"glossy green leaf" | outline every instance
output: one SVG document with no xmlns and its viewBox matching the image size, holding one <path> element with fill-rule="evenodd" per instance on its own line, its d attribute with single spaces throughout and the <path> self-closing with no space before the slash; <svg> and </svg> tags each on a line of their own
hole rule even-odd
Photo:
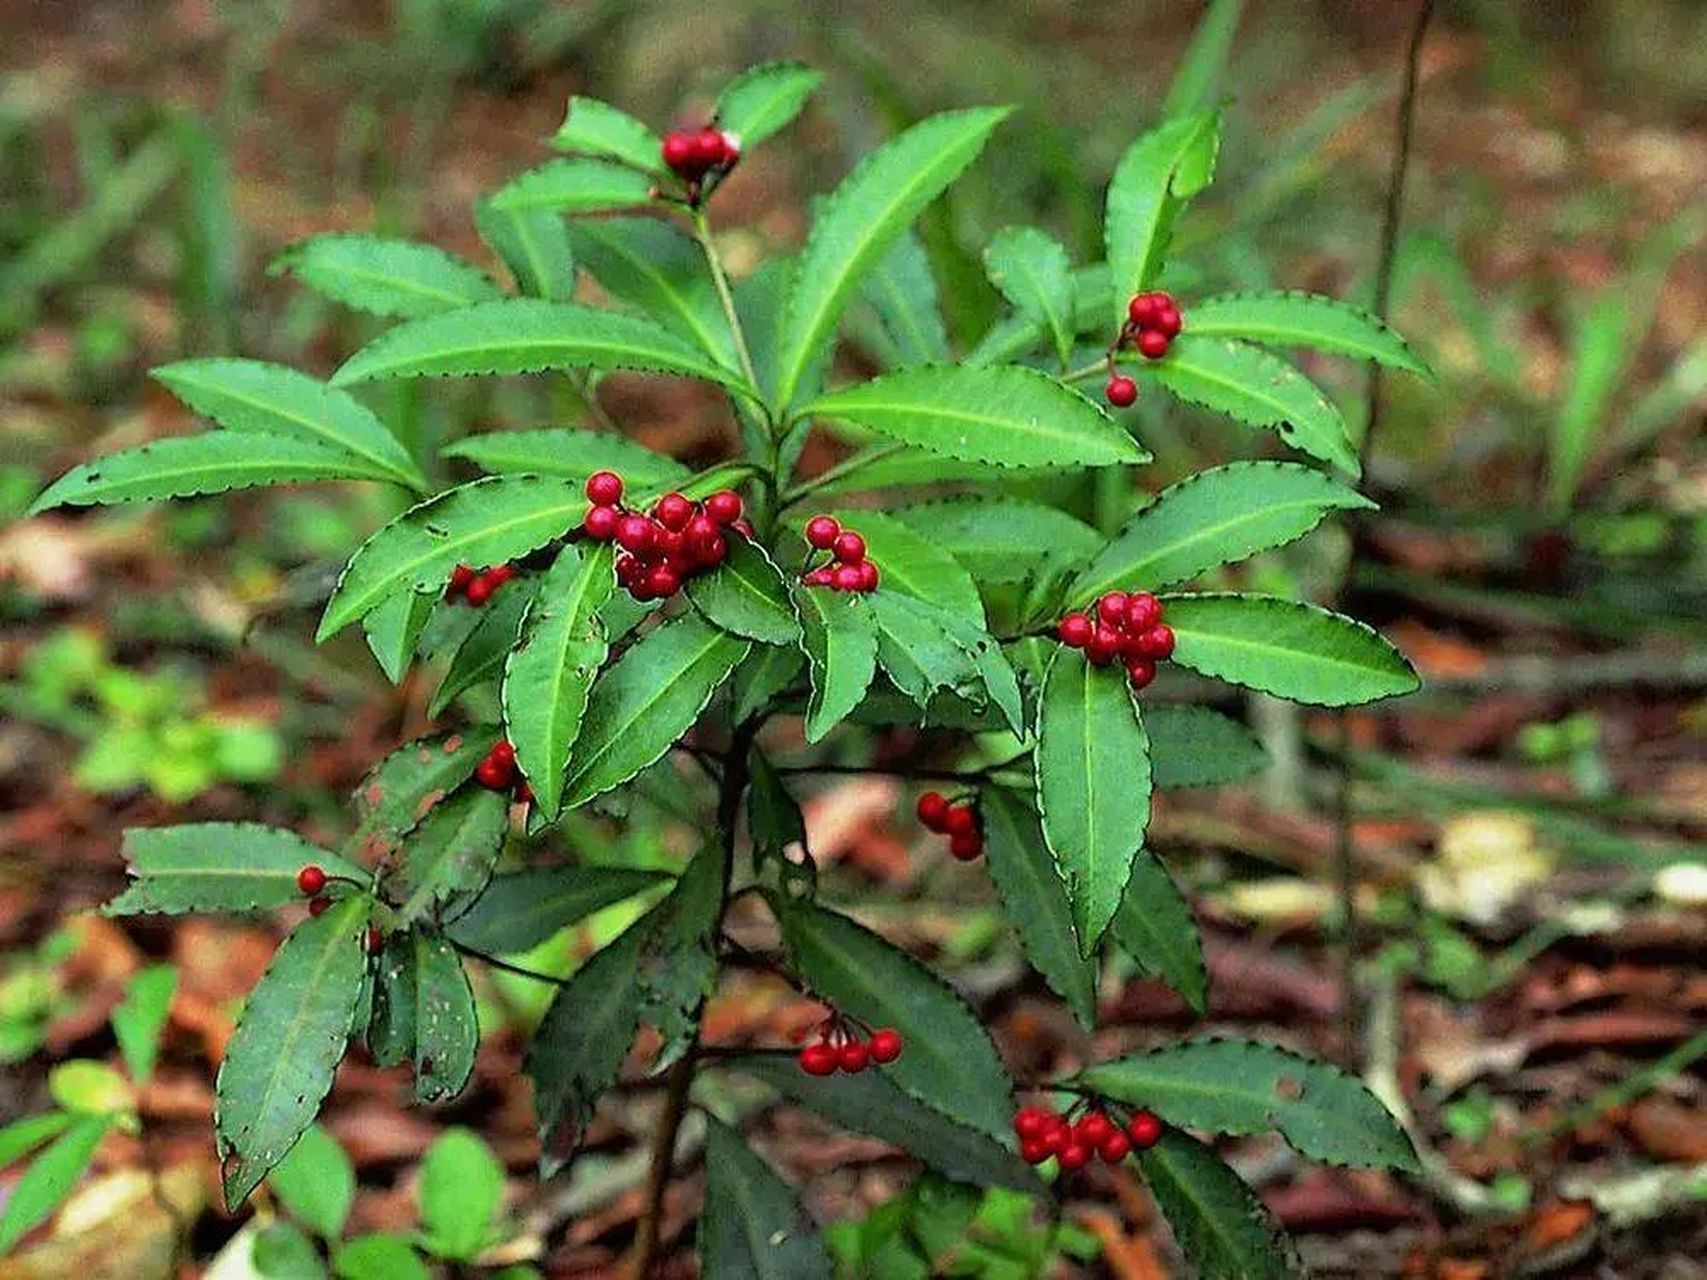
<svg viewBox="0 0 1707 1280">
<path fill-rule="evenodd" d="M 803 682 L 806 660 L 803 650 L 782 646 L 756 646 L 736 669 L 730 682 L 731 700 L 730 712 L 732 723 L 742 723 L 772 704 L 775 699 L 793 685 Z"/>
<path fill-rule="evenodd" d="M 569 232 L 577 260 L 610 295 L 641 309 L 652 319 L 685 338 L 723 366 L 737 367 L 734 341 L 699 244 L 672 224 L 646 217 L 612 217 L 574 222 Z"/>
<path fill-rule="evenodd" d="M 9 1252 L 19 1239 L 50 1216 L 70 1195 L 113 1123 L 113 1118 L 105 1116 L 89 1116 L 75 1121 L 49 1146 L 36 1157 L 10 1191 L 0 1216 L 0 1253 Z"/>
<path fill-rule="evenodd" d="M 1292 1265 L 1292 1248 L 1258 1197 L 1218 1155 L 1188 1134 L 1170 1129 L 1155 1146 L 1137 1156 L 1147 1185 L 1182 1252 L 1203 1280 L 1285 1280 L 1301 1271 Z"/>
<path fill-rule="evenodd" d="M 900 690 L 925 709 L 938 689 L 965 689 L 973 683 L 978 675 L 971 656 L 949 631 L 941 609 L 899 592 L 879 590 L 868 598 L 867 605 L 876 635 L 878 663 Z"/>
<path fill-rule="evenodd" d="M 955 992 L 910 955 L 844 915 L 804 902 L 789 902 L 772 894 L 770 899 L 796 970 L 813 992 L 834 1007 L 877 1027 L 892 1027 L 901 1033 L 906 1048 L 899 1060 L 877 1069 L 918 1100 L 1007 1144 L 1011 1136 L 1012 1085 L 983 1024 Z"/>
<path fill-rule="evenodd" d="M 773 645 L 793 645 L 799 640 L 801 634 L 787 586 L 777 567 L 762 547 L 733 532 L 726 534 L 727 556 L 720 566 L 690 578 L 686 590 L 690 601 L 709 621 L 728 633 Z"/>
<path fill-rule="evenodd" d="M 1048 668 L 1041 696 L 1035 761 L 1038 801 L 1045 838 L 1064 880 L 1082 955 L 1091 955 L 1119 905 L 1144 836 L 1150 812 L 1151 783 L 1148 739 L 1123 666 L 1093 666 L 1079 652 L 1059 650 Z"/>
<path fill-rule="evenodd" d="M 377 471 L 416 491 L 425 491 L 427 483 L 406 449 L 375 414 L 353 396 L 289 367 L 248 359 L 214 358 L 182 361 L 155 368 L 150 373 L 191 410 L 230 431 L 288 437 L 337 449 L 363 460 Z"/>
<path fill-rule="evenodd" d="M 984 251 L 984 263 L 991 282 L 1023 317 L 1044 328 L 1049 333 L 1058 360 L 1064 368 L 1071 357 L 1073 333 L 1071 264 L 1065 247 L 1048 234 L 1033 227 L 1005 228 L 993 237 Z"/>
<path fill-rule="evenodd" d="M 797 582 L 791 584 L 791 593 L 802 630 L 801 644 L 809 662 L 811 688 L 806 720 L 807 741 L 817 742 L 846 717 L 861 700 L 875 675 L 876 635 L 866 603 L 855 594 L 837 592 L 825 587 L 808 587 Z"/>
<path fill-rule="evenodd" d="M 145 1084 L 151 1076 L 158 1054 L 161 1036 L 167 1021 L 177 984 L 176 970 L 170 964 L 158 964 L 142 969 L 127 982 L 123 999 L 113 1011 L 110 1021 L 127 1070 L 133 1082 L 139 1086 Z"/>
<path fill-rule="evenodd" d="M 381 670 L 393 684 L 400 683 L 415 658 L 420 641 L 440 597 L 426 592 L 403 591 L 393 595 L 367 614 L 362 620 L 365 639 Z"/>
<path fill-rule="evenodd" d="M 477 726 L 461 732 L 414 740 L 388 755 L 365 778 L 353 795 L 359 823 L 350 843 L 378 861 L 387 861 L 395 854 L 405 836 L 414 829 L 437 802 L 467 781 L 499 736 L 493 726 Z"/>
<path fill-rule="evenodd" d="M 832 1273 L 829 1258 L 817 1228 L 791 1188 L 748 1147 L 740 1135 L 714 1119 L 707 1120 L 705 1201 L 699 1222 L 698 1243 L 701 1273 L 708 1277 L 749 1277 L 753 1280 L 830 1280 Z"/>
<path fill-rule="evenodd" d="M 1002 788 L 985 788 L 979 795 L 988 870 L 1009 920 L 1017 930 L 1029 961 L 1066 1003 L 1082 1026 L 1095 1028 L 1097 964 L 1081 955 L 1065 884 L 1045 841 L 1037 814 L 1020 795 Z"/>
<path fill-rule="evenodd" d="M 295 876 L 306 864 L 318 864 L 331 875 L 344 875 L 363 883 L 369 878 L 363 868 L 307 842 L 289 831 L 248 823 L 199 823 L 160 828 L 132 828 L 125 832 L 123 854 L 132 883 L 102 909 L 106 915 L 207 912 L 242 912 L 270 909 L 301 899 Z"/>
<path fill-rule="evenodd" d="M 1206 109 L 1216 101 L 1242 9 L 1242 0 L 1211 0 L 1199 21 L 1172 78 L 1161 108 L 1161 117 L 1166 118 Z"/>
<path fill-rule="evenodd" d="M 1305 347 L 1369 360 L 1427 377 L 1430 371 L 1399 334 L 1368 310 L 1333 298 L 1296 291 L 1273 291 L 1218 295 L 1190 303 L 1187 323 L 1192 336 L 1230 338 L 1269 345 Z"/>
<path fill-rule="evenodd" d="M 689 613 L 654 628 L 627 650 L 595 683 L 569 763 L 564 805 L 570 808 L 629 780 L 664 755 L 697 719 L 714 693 L 751 646 L 745 641 L 731 636 Z"/>
<path fill-rule="evenodd" d="M 344 1053 L 361 994 L 366 966 L 365 940 L 371 902 L 363 895 L 353 895 L 298 925 L 282 944 L 245 1003 L 218 1073 L 216 1123 L 226 1205 L 233 1211 L 290 1149 L 318 1111 Z"/>
<path fill-rule="evenodd" d="M 660 171 L 662 141 L 648 126 L 622 110 L 600 100 L 576 95 L 570 98 L 564 121 L 551 140 L 551 146 L 562 151 L 618 160 L 645 171 Z"/>
<path fill-rule="evenodd" d="M 1018 735 L 1023 733 L 1023 704 L 1017 677 L 1000 644 L 986 632 L 950 615 L 944 615 L 945 624 L 972 660 L 982 680 L 987 697 L 999 711 L 1009 730 Z"/>
<path fill-rule="evenodd" d="M 356 1181 L 353 1164 L 341 1145 L 319 1125 L 310 1125 L 292 1148 L 267 1177 L 269 1187 L 287 1213 L 321 1238 L 334 1242 L 341 1237 L 355 1195 Z"/>
<path fill-rule="evenodd" d="M 525 579 L 504 584 L 486 605 L 480 607 L 478 620 L 456 647 L 449 664 L 428 706 L 428 715 L 437 720 L 462 692 L 501 678 L 505 663 L 518 644 L 524 619 L 539 593 L 541 583 L 530 575 Z"/>
<path fill-rule="evenodd" d="M 1103 540 L 1094 528 L 1056 508 L 1023 499 L 1000 497 L 968 496 L 931 501 L 894 509 L 886 513 L 956 559 L 979 583 L 1020 583 L 1047 562 L 1084 560 L 1095 552 Z"/>
<path fill-rule="evenodd" d="M 743 387 L 740 375 L 725 369 L 672 332 L 649 320 L 570 302 L 514 299 L 482 304 L 397 325 L 362 348 L 333 375 L 334 386 L 387 378 L 528 373 L 559 369 L 637 370 L 691 377 L 738 389 Z"/>
<path fill-rule="evenodd" d="M 581 524 L 588 506 L 580 484 L 569 479 L 531 475 L 489 477 L 453 488 L 409 509 L 369 537 L 349 560 L 322 617 L 317 639 L 323 640 L 369 612 L 400 591 L 441 590 L 458 564 L 480 567 L 504 563 L 521 557 Z"/>
<path fill-rule="evenodd" d="M 1155 379 L 1180 399 L 1225 414 L 1248 426 L 1275 428 L 1286 444 L 1357 475 L 1361 469 L 1339 410 L 1296 368 L 1266 350 L 1230 339 L 1204 338 L 1182 333 L 1161 360 L 1143 362 L 1137 373 Z"/>
<path fill-rule="evenodd" d="M 918 531 L 887 514 L 869 509 L 836 508 L 832 513 L 849 529 L 859 532 L 865 540 L 868 557 L 878 564 L 881 573 L 880 586 L 887 591 L 905 593 L 955 615 L 981 628 L 985 618 L 982 600 L 970 573 L 930 533 Z"/>
<path fill-rule="evenodd" d="M 640 1019 L 658 1033 L 662 1042 L 653 1064 L 653 1071 L 665 1068 L 691 1049 L 703 1007 L 715 988 L 718 968 L 716 944 L 729 856 L 722 841 L 713 834 L 684 870 L 674 887 L 646 916 L 651 931 L 639 964 Z"/>
<path fill-rule="evenodd" d="M 1417 1170 L 1417 1155 L 1401 1127 L 1362 1081 L 1335 1066 L 1271 1045 L 1247 1040 L 1197 1039 L 1094 1066 L 1078 1075 L 1077 1082 L 1106 1097 L 1149 1108 L 1171 1124 L 1209 1133 L 1247 1135 L 1278 1130 L 1291 1146 L 1310 1159 L 1340 1165 Z"/>
<path fill-rule="evenodd" d="M 1173 661 L 1198 672 L 1296 702 L 1322 706 L 1357 705 L 1414 691 L 1420 683 L 1412 666 L 1393 646 L 1366 624 L 1312 605 L 1265 596 L 1214 593 L 1164 597 L 1165 615 L 1177 638 Z"/>
<path fill-rule="evenodd" d="M 1154 786 L 1165 789 L 1217 785 L 1244 780 L 1268 768 L 1271 760 L 1254 734 L 1240 723 L 1206 707 L 1179 705 L 1156 705 L 1145 709 L 1145 727 L 1150 739 Z"/>
<path fill-rule="evenodd" d="M 573 546 L 565 547 L 546 576 L 539 594 L 529 606 L 519 645 L 514 648 L 505 664 L 502 697 L 508 738 L 541 812 L 549 818 L 557 815 L 569 753 L 580 730 L 592 684 L 607 656 L 608 644 L 599 611 L 614 589 L 611 546 L 598 544 L 583 554 Z"/>
<path fill-rule="evenodd" d="M 772 61 L 749 68 L 727 84 L 717 98 L 713 114 L 718 127 L 733 136 L 742 149 L 746 150 L 783 128 L 795 118 L 823 78 L 821 73 L 801 63 L 788 61 Z"/>
<path fill-rule="evenodd" d="M 488 1145 L 469 1129 L 457 1127 L 447 1130 L 433 1142 L 422 1163 L 418 1195 L 426 1246 L 437 1257 L 461 1261 L 473 1260 L 491 1241 L 496 1218 L 502 1206 L 506 1172 Z"/>
<path fill-rule="evenodd" d="M 490 197 L 492 208 L 505 212 L 549 212 L 557 214 L 588 214 L 643 207 L 652 202 L 656 179 L 651 174 L 639 172 L 624 164 L 589 158 L 554 159 L 514 178 Z"/>
<path fill-rule="evenodd" d="M 642 490 L 674 483 L 691 475 L 687 467 L 634 441 L 613 433 L 573 428 L 544 428 L 525 430 L 492 432 L 458 440 L 440 451 L 441 456 L 466 459 L 490 474 L 527 473 L 583 481 L 595 471 L 608 469 L 617 472 L 629 484 Z"/>
<path fill-rule="evenodd" d="M 979 109 L 938 114 L 922 121 L 867 156 L 822 204 L 805 247 L 796 264 L 784 314 L 779 351 L 776 398 L 783 406 L 792 403 L 803 389 L 803 378 L 832 340 L 838 324 L 863 274 L 879 261 L 902 232 L 975 158 L 990 134 L 1006 115 L 1007 109 Z"/>
<path fill-rule="evenodd" d="M 498 209 L 487 199 L 475 204 L 475 220 L 482 238 L 497 253 L 509 269 L 518 289 L 527 296 L 555 302 L 571 302 L 575 288 L 574 259 L 564 218 L 553 211 Z"/>
<path fill-rule="evenodd" d="M 1208 979 L 1200 931 L 1190 906 L 1160 860 L 1146 848 L 1133 860 L 1131 874 L 1121 904 L 1111 924 L 1109 936 L 1148 975 L 1169 985 L 1200 1015 L 1208 1010 Z M 1146 713 L 1147 729 L 1155 714 Z"/>
<path fill-rule="evenodd" d="M 1168 119 L 1133 142 L 1122 155 L 1109 184 L 1106 200 L 1104 235 L 1112 286 L 1113 317 L 1110 332 L 1124 324 L 1127 299 L 1155 281 L 1172 237 L 1174 223 L 1187 201 L 1209 182 L 1219 141 L 1219 117 L 1213 110 Z"/>
<path fill-rule="evenodd" d="M 938 291 L 927 250 L 916 233 L 909 231 L 902 234 L 868 273 L 860 288 L 860 296 L 877 317 L 887 349 L 877 353 L 886 367 L 896 368 L 951 360 L 951 351 L 941 311 Z"/>
<path fill-rule="evenodd" d="M 414 318 L 500 298 L 502 294 L 492 281 L 472 264 L 433 245 L 364 234 L 336 233 L 314 236 L 285 250 L 271 265 L 272 273 L 287 272 L 324 295 L 355 309 L 383 316 Z"/>
<path fill-rule="evenodd" d="M 456 896 L 478 891 L 489 878 L 508 829 L 508 796 L 477 786 L 467 786 L 435 804 L 406 839 L 402 857 L 393 862 L 384 877 L 386 896 L 397 903 L 397 914 L 403 923 L 419 920 Z"/>
<path fill-rule="evenodd" d="M 624 901 L 670 880 L 661 873 L 615 867 L 568 866 L 534 869 L 493 877 L 474 905 L 449 923 L 448 932 L 457 943 L 488 954 L 515 954 L 531 949 L 565 927 L 613 903 Z"/>
<path fill-rule="evenodd" d="M 972 367 L 948 365 L 902 370 L 828 392 L 807 405 L 801 413 L 847 421 L 898 441 L 950 457 L 1014 468 L 1059 468 L 1069 466 L 1107 466 L 1148 461 L 1149 457 L 1113 419 L 1083 395 L 1039 370 L 1020 365 Z"/>
<path fill-rule="evenodd" d="M 1165 489 L 1128 521 L 1076 578 L 1068 600 L 1073 607 L 1085 606 L 1109 590 L 1156 590 L 1188 581 L 1212 569 L 1295 540 L 1315 528 L 1331 509 L 1373 509 L 1374 503 L 1315 469 L 1290 462 L 1237 462 L 1199 472 Z"/>
</svg>

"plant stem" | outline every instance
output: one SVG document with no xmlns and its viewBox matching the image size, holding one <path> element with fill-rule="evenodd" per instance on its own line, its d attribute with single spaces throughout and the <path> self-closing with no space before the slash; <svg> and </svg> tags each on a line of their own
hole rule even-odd
<svg viewBox="0 0 1707 1280">
<path fill-rule="evenodd" d="M 751 354 L 722 261 L 713 239 L 708 219 L 702 209 L 695 208 L 690 211 L 695 235 L 705 255 L 721 305 L 730 327 L 744 375 L 756 393 L 759 384 Z M 768 406 L 765 411 L 768 425 L 770 417 Z"/>
<path fill-rule="evenodd" d="M 896 442 L 868 451 L 858 452 L 827 469 L 817 476 L 787 491 L 782 497 L 781 506 L 785 508 L 823 487 L 897 452 L 905 447 Z"/>
<path fill-rule="evenodd" d="M 1394 151 L 1388 179 L 1372 311 L 1384 323 L 1390 307 L 1392 280 L 1413 137 L 1421 51 L 1434 8 L 1434 0 L 1420 0 L 1406 51 L 1405 78 L 1396 117 Z M 1347 1059 L 1355 1058 L 1361 1049 L 1359 997 L 1356 971 L 1360 931 L 1355 898 L 1356 878 L 1351 767 L 1342 763 L 1337 779 L 1336 836 L 1334 855 L 1335 885 L 1340 917 L 1339 940 L 1341 971 L 1340 1025 L 1342 1046 Z M 1368 415 L 1359 448 L 1359 463 L 1366 467 L 1382 414 L 1382 366 L 1371 361 L 1366 384 Z M 1361 523 L 1354 512 L 1348 522 L 1350 539 L 1336 600 L 1343 602 L 1355 574 Z M 1351 747 L 1349 713 L 1343 709 L 1336 712 L 1337 737 L 1342 754 Z"/>
<path fill-rule="evenodd" d="M 1060 380 L 1064 382 L 1077 382 L 1106 371 L 1109 367 L 1109 358 L 1105 355 L 1090 363 L 1075 369 L 1067 371 L 1060 375 Z"/>
</svg>

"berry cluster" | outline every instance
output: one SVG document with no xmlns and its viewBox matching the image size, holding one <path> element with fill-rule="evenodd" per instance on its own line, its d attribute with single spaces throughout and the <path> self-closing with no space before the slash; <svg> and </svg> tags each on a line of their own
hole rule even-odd
<svg viewBox="0 0 1707 1280">
<path fill-rule="evenodd" d="M 489 790 L 499 792 L 513 792 L 518 803 L 526 803 L 532 799 L 531 789 L 518 769 L 514 747 L 506 740 L 499 740 L 476 767 L 474 775 L 478 784 Z"/>
<path fill-rule="evenodd" d="M 860 593 L 869 593 L 877 588 L 880 576 L 878 566 L 868 558 L 865 540 L 857 532 L 843 529 L 837 520 L 827 515 L 819 515 L 808 521 L 805 527 L 805 538 L 812 550 L 829 552 L 830 558 L 825 564 L 803 571 L 802 580 L 807 586 L 825 586 L 837 591 Z"/>
<path fill-rule="evenodd" d="M 1054 1157 L 1062 1170 L 1071 1172 L 1085 1167 L 1095 1155 L 1111 1166 L 1121 1162 L 1134 1150 L 1148 1150 L 1160 1140 L 1164 1129 L 1161 1120 L 1147 1109 L 1134 1112 L 1122 1127 L 1101 1107 L 1092 1105 L 1078 1120 L 1062 1116 L 1048 1107 L 1028 1106 L 1017 1111 L 1012 1126 L 1020 1141 L 1022 1158 L 1034 1166 Z"/>
<path fill-rule="evenodd" d="M 1104 666 L 1118 657 L 1124 662 L 1133 688 L 1142 689 L 1155 679 L 1157 662 L 1171 657 L 1176 643 L 1173 630 L 1162 621 L 1162 603 L 1151 593 L 1110 591 L 1098 600 L 1093 614 L 1072 611 L 1061 619 L 1056 629 L 1060 642 L 1069 647 L 1084 650 L 1091 663 Z"/>
<path fill-rule="evenodd" d="M 952 803 L 939 792 L 929 791 L 920 796 L 916 808 L 919 820 L 931 832 L 948 836 L 950 853 L 959 861 L 972 861 L 984 852 L 984 841 L 980 819 L 974 802 Z"/>
<path fill-rule="evenodd" d="M 1183 331 L 1183 317 L 1177 304 L 1169 293 L 1157 291 L 1137 294 L 1128 303 L 1128 319 L 1115 344 L 1114 351 L 1130 344 L 1146 359 L 1155 360 L 1166 356 L 1172 341 Z M 1105 392 L 1108 401 L 1117 407 L 1128 407 L 1137 400 L 1138 388 L 1135 380 L 1112 370 L 1113 350 L 1110 354 L 1111 369 Z"/>
<path fill-rule="evenodd" d="M 616 577 L 637 601 L 664 599 L 674 594 L 690 577 L 720 565 L 727 555 L 726 527 L 750 537 L 751 529 L 742 518 L 742 500 L 732 490 L 719 490 L 699 504 L 673 491 L 658 499 L 649 515 L 622 508 L 623 482 L 613 471 L 598 471 L 588 478 L 584 491 L 592 504 L 582 526 L 589 537 L 599 541 L 614 541 L 623 551 L 615 563 Z"/>
<path fill-rule="evenodd" d="M 464 599 L 469 604 L 477 608 L 485 605 L 497 589 L 517 575 L 515 567 L 507 563 L 480 570 L 467 565 L 456 565 L 445 593 L 446 600 Z"/>
<path fill-rule="evenodd" d="M 697 204 L 703 192 L 703 186 L 708 176 L 716 180 L 727 174 L 740 158 L 740 147 L 735 137 L 711 125 L 697 130 L 677 130 L 666 134 L 661 147 L 661 157 L 665 165 L 688 186 L 689 203 Z"/>
<path fill-rule="evenodd" d="M 842 1015 L 833 1014 L 823 1023 L 818 1040 L 802 1048 L 798 1056 L 800 1068 L 810 1076 L 828 1076 L 838 1071 L 857 1075 L 873 1063 L 886 1064 L 900 1058 L 903 1048 L 902 1036 L 894 1029 L 884 1028 L 871 1032 L 868 1039 L 861 1039 L 858 1031 Z"/>
</svg>

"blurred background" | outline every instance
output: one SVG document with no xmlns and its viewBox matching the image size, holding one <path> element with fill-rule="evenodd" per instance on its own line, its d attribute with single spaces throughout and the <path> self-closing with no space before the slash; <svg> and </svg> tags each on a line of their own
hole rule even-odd
<svg viewBox="0 0 1707 1280">
<path fill-rule="evenodd" d="M 728 74 L 768 57 L 801 57 L 829 73 L 804 121 L 735 170 L 716 213 L 736 272 L 804 233 L 807 204 L 874 143 L 930 110 L 1003 100 L 1022 110 L 920 226 L 958 350 L 1000 314 L 979 251 L 1002 225 L 1045 225 L 1084 263 L 1099 258 L 1103 183 L 1125 143 L 1155 119 L 1204 5 L 1124 0 L 783 4 L 757 0 L 0 1 L 0 1123 L 88 1100 L 89 1064 L 117 1060 L 109 1018 L 134 975 L 166 962 L 178 971 L 159 1067 L 139 1098 L 140 1133 L 114 1135 L 54 1235 L 0 1262 L 0 1277 L 317 1274 L 235 1269 L 232 1223 L 207 1206 L 212 1074 L 236 1008 L 278 936 L 265 922 L 108 921 L 86 912 L 122 885 L 122 828 L 203 819 L 267 821 L 333 840 L 348 828 L 342 800 L 374 759 L 427 725 L 427 686 L 389 686 L 355 640 L 314 648 L 311 619 L 344 550 L 394 511 L 378 491 L 334 487 L 17 519 L 45 482 L 76 461 L 192 425 L 146 370 L 186 355 L 245 354 L 326 373 L 379 327 L 267 272 L 276 253 L 304 235 L 343 228 L 425 238 L 492 266 L 470 216 L 473 199 L 541 160 L 572 92 L 605 98 L 659 126 L 702 110 Z M 1255 700 L 1243 708 L 1275 762 L 1253 785 L 1166 797 L 1153 832 L 1206 923 L 1214 1026 L 1277 1037 L 1361 1065 L 1408 1110 L 1431 1155 L 1421 1183 L 1307 1167 L 1272 1141 L 1230 1148 L 1323 1275 L 1700 1277 L 1707 1252 L 1707 972 L 1707 435 L 1707 7 L 1694 0 L 1441 0 L 1422 55 L 1415 146 L 1393 278 L 1393 321 L 1438 373 L 1435 382 L 1391 378 L 1366 483 L 1384 505 L 1355 548 L 1349 611 L 1378 623 L 1423 670 L 1423 694 L 1334 723 Z M 1176 294 L 1279 286 L 1370 298 L 1411 4 L 1381 0 L 1248 0 L 1232 33 L 1221 87 L 1231 103 L 1218 179 L 1180 227 Z M 606 1275 L 632 1235 L 651 1099 L 615 1098 L 572 1177 L 541 1189 L 520 1051 L 549 991 L 494 971 L 481 984 L 486 1040 L 472 1091 L 437 1113 L 404 1108 L 394 1073 L 346 1065 L 307 1184 L 355 1177 L 352 1205 L 331 1224 L 280 1186 L 266 1205 L 330 1238 L 417 1227 L 424 1151 L 455 1125 L 481 1132 L 503 1170 L 502 1246 L 452 1275 Z M 1028 1071 L 1109 1055 L 1190 1025 L 1176 998 L 1132 973 L 1111 972 L 1093 1043 L 1027 974 L 979 875 L 930 856 L 892 783 L 846 779 L 809 799 L 818 855 L 886 930 L 951 971 Z M 1167 1236 L 1130 1182 L 1069 1203 L 1059 1226 L 997 1197 L 964 1206 L 1000 1266 L 933 1274 L 1170 1276 Z M 877 1145 L 782 1113 L 765 1146 L 823 1219 L 853 1223 L 889 1197 L 956 1198 Z M 382 411 L 427 451 L 448 425 L 572 422 L 582 407 L 527 380 L 381 388 Z M 706 461 L 728 443 L 722 409 L 691 388 L 614 382 L 604 404 L 647 443 Z M 1151 486 L 1254 449 L 1249 433 L 1154 403 L 1140 408 Z M 1335 804 L 1342 769 L 1352 777 L 1365 1016 L 1348 1037 L 1336 957 Z M 582 858 L 677 868 L 695 833 L 661 812 L 621 828 L 571 820 L 564 837 Z M 1247 582 L 1325 599 L 1346 571 L 1348 538 L 1331 529 L 1255 563 Z M 735 988 L 710 1011 L 719 1036 L 786 1037 L 812 1013 L 783 991 Z M 563 970 L 627 922 L 617 909 L 544 944 L 530 962 Z M 1365 411 L 1365 371 L 1330 359 L 1308 368 L 1355 420 Z M 689 1180 L 665 1228 L 685 1243 L 696 1199 Z"/>
</svg>

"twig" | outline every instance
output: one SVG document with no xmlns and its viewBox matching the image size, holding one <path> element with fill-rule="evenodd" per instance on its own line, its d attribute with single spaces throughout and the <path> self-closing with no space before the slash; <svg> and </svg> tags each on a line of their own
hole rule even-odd
<svg viewBox="0 0 1707 1280">
<path fill-rule="evenodd" d="M 502 959 L 468 946 L 452 939 L 451 945 L 459 954 L 477 959 L 494 968 L 522 977 L 543 983 L 560 987 L 568 986 L 571 979 L 547 974 Z"/>
</svg>

